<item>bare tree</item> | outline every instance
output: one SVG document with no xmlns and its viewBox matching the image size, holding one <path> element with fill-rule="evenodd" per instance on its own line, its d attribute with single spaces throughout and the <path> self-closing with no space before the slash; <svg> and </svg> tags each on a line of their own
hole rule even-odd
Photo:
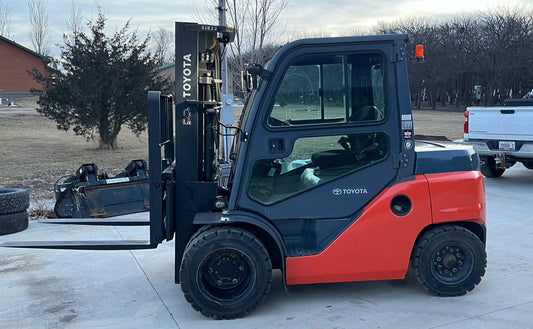
<svg viewBox="0 0 533 329">
<path fill-rule="evenodd" d="M 30 16 L 30 22 L 29 31 L 32 43 L 33 46 L 36 52 L 46 56 L 49 52 L 48 37 L 48 15 L 44 6 L 42 0 L 29 0 L 28 4 Z"/>
<path fill-rule="evenodd" d="M 251 17 L 251 28 L 252 32 L 251 34 L 254 38 L 252 45 L 253 47 L 255 45 L 258 49 L 262 49 L 266 42 L 274 43 L 279 36 L 272 33 L 278 27 L 279 21 L 278 21 L 281 14 L 288 4 L 288 0 L 254 0 L 254 4 L 250 8 L 255 15 Z"/>
<path fill-rule="evenodd" d="M 245 64 L 252 63 L 265 64 L 271 57 L 277 48 L 274 44 L 277 43 L 282 34 L 283 26 L 280 22 L 280 15 L 286 7 L 289 0 L 226 0 L 226 17 L 227 25 L 233 27 L 236 31 L 234 42 L 228 47 L 228 60 L 229 70 L 233 78 L 234 85 L 240 80 L 239 76 L 241 71 L 245 69 Z M 205 23 L 214 21 L 218 22 L 217 17 L 218 11 L 213 11 L 213 9 L 222 10 L 219 7 L 219 0 L 207 0 L 204 4 L 205 12 L 211 12 L 212 16 L 197 15 L 198 21 Z M 234 88 L 234 92 L 238 93 L 239 88 Z"/>
<path fill-rule="evenodd" d="M 408 62 L 411 95 L 415 106 L 419 107 L 422 100 L 435 109 L 437 105 L 454 104 L 457 108 L 461 105 L 468 106 L 479 102 L 490 106 L 503 103 L 506 98 L 523 96 L 533 88 L 533 68 L 530 64 L 533 56 L 533 9 L 529 7 L 507 7 L 494 10 L 456 17 L 448 21 L 439 22 L 417 19 L 405 19 L 389 24 L 381 23 L 376 31 L 380 33 L 408 33 L 411 44 L 407 47 L 412 58 L 415 44 L 421 43 L 425 45 L 426 53 L 426 60 L 424 65 L 415 64 L 413 60 Z M 476 99 L 473 92 L 474 86 L 482 86 L 481 99 Z"/>
<path fill-rule="evenodd" d="M 260 51 L 267 46 L 276 43 L 282 34 L 282 28 L 279 20 L 281 14 L 286 7 L 289 0 L 226 0 L 226 15 L 227 25 L 236 29 L 236 33 L 234 41 L 231 46 L 231 53 L 234 57 L 238 57 L 245 53 L 250 51 L 254 54 L 252 59 L 257 59 L 258 64 L 264 62 Z M 219 0 L 207 0 L 204 4 L 204 12 L 211 12 L 211 15 L 196 15 L 199 22 L 206 23 L 217 21 L 218 11 L 213 11 L 214 8 L 220 10 L 219 5 Z"/>
<path fill-rule="evenodd" d="M 174 56 L 172 56 L 173 33 L 163 28 L 159 28 L 154 34 L 152 39 L 155 58 L 158 65 L 163 65 L 174 61 Z"/>
<path fill-rule="evenodd" d="M 10 39 L 12 36 L 10 17 L 9 10 L 7 4 L 4 4 L 2 0 L 0 0 L 0 35 Z"/>
<path fill-rule="evenodd" d="M 485 104 L 490 105 L 502 103 L 504 99 L 512 96 L 518 92 L 523 94 L 531 89 L 531 58 L 533 49 L 531 45 L 533 41 L 533 21 L 531 17 L 532 11 L 524 8 L 501 8 L 482 14 L 480 19 L 482 26 L 481 37 L 484 42 L 483 56 L 484 60 L 480 74 L 483 78 L 482 82 L 485 87 Z"/>
<path fill-rule="evenodd" d="M 240 57 L 246 52 L 251 51 L 251 61 L 263 64 L 270 58 L 265 58 L 264 50 L 265 46 L 276 42 L 281 34 L 279 29 L 275 29 L 279 26 L 279 19 L 281 14 L 288 4 L 288 0 L 229 0 L 227 3 L 228 24 L 235 28 L 237 32 L 234 43 L 231 48 L 232 57 Z"/>
<path fill-rule="evenodd" d="M 66 21 L 66 23 L 69 33 L 70 33 L 74 36 L 79 33 L 82 32 L 83 28 L 83 17 L 82 12 L 80 6 L 75 4 L 72 0 L 70 7 L 70 12 L 69 16 Z"/>
</svg>

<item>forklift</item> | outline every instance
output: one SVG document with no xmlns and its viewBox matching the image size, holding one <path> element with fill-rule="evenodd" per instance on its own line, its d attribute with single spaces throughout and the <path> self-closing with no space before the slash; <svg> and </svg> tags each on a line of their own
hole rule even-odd
<svg viewBox="0 0 533 329">
<path fill-rule="evenodd" d="M 270 290 L 273 270 L 281 270 L 284 287 L 293 285 L 355 281 L 404 279 L 410 266 L 419 282 L 432 293 L 441 296 L 463 296 L 481 282 L 486 268 L 486 212 L 484 183 L 479 168 L 479 158 L 473 147 L 442 141 L 415 141 L 406 63 L 411 59 L 406 50 L 407 34 L 306 39 L 283 45 L 266 67 L 251 64 L 243 75 L 243 84 L 249 93 L 236 126 L 221 122 L 221 109 L 224 102 L 220 87 L 222 49 L 233 41 L 234 30 L 228 27 L 176 22 L 176 80 L 174 97 L 154 91 L 148 93 L 150 219 L 148 223 L 110 218 L 97 221 L 99 225 L 150 225 L 150 239 L 146 241 L 42 241 L 6 242 L 3 247 L 117 250 L 156 248 L 163 241 L 175 240 L 175 282 L 179 283 L 187 301 L 204 316 L 216 319 L 231 319 L 245 316 L 263 302 Z M 232 149 L 224 151 L 221 142 L 230 131 L 233 138 Z M 69 223 L 95 225 L 94 220 L 71 219 Z M 227 151 L 230 159 L 221 155 Z"/>
</svg>

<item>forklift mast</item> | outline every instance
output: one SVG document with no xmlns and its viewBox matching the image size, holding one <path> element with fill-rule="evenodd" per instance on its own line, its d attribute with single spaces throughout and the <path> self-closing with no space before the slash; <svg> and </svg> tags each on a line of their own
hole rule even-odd
<svg viewBox="0 0 533 329">
<path fill-rule="evenodd" d="M 217 181 L 219 156 L 219 133 L 220 109 L 222 102 L 221 88 L 222 84 L 221 75 L 222 45 L 233 41 L 234 30 L 228 27 L 201 25 L 194 23 L 176 22 L 175 29 L 176 58 L 175 105 L 175 113 L 174 160 L 171 164 L 173 173 L 173 183 L 166 190 L 167 196 L 172 195 L 166 216 L 171 223 L 176 223 L 176 264 L 180 263 L 185 246 L 194 231 L 193 219 L 196 214 L 202 212 L 209 212 L 214 209 L 219 189 Z"/>
</svg>

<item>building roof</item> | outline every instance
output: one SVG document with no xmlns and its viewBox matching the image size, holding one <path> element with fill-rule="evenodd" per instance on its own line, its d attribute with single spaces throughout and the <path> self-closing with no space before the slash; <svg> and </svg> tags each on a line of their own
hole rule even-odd
<svg viewBox="0 0 533 329">
<path fill-rule="evenodd" d="M 169 63 L 171 64 L 167 64 L 156 68 L 152 71 L 156 73 L 161 71 L 175 66 L 175 63 Z"/>
<path fill-rule="evenodd" d="M 0 39 L 13 45 L 36 56 L 41 58 L 45 64 L 51 62 L 51 59 L 48 57 L 38 53 L 15 42 L 0 35 Z"/>
</svg>

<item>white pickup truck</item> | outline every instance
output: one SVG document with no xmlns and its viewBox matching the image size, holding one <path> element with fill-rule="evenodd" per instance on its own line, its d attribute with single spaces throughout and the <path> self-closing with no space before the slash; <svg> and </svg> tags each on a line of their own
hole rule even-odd
<svg viewBox="0 0 533 329">
<path fill-rule="evenodd" d="M 517 162 L 522 162 L 526 168 L 533 169 L 533 99 L 506 99 L 504 107 L 468 107 L 465 112 L 464 137 L 464 142 L 473 145 L 480 157 L 481 172 L 487 177 L 500 177 L 506 169 L 511 167 Z"/>
</svg>

